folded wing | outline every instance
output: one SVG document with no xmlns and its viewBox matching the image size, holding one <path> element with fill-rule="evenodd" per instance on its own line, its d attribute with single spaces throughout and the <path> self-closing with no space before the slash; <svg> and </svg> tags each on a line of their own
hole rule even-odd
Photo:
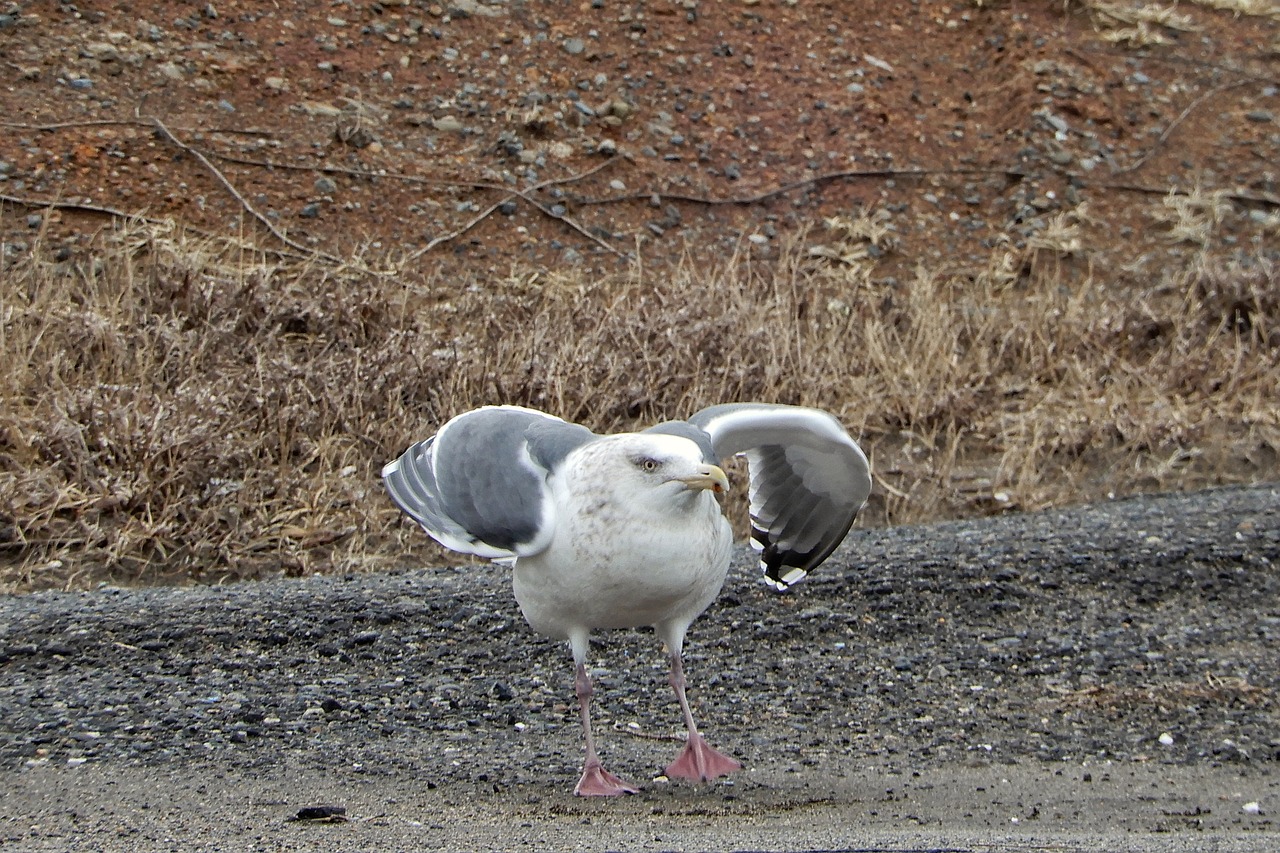
<svg viewBox="0 0 1280 853">
<path fill-rule="evenodd" d="M 726 404 L 703 409 L 688 420 L 707 434 L 719 459 L 742 453 L 748 461 L 750 480 L 749 494 L 753 544 L 761 553 L 761 567 L 768 583 L 781 591 L 790 587 L 824 561 L 844 538 L 871 491 L 869 464 L 861 449 L 833 416 L 820 410 L 801 407 L 761 404 Z"/>
<path fill-rule="evenodd" d="M 384 467 L 381 475 L 393 502 L 422 525 L 433 538 L 450 549 L 498 560 L 537 553 L 547 546 L 554 530 L 555 515 L 546 477 L 572 449 L 596 437 L 588 429 L 537 411 L 518 407 L 500 406 L 479 408 L 451 419 L 432 437 L 411 446 L 401 456 Z"/>
</svg>

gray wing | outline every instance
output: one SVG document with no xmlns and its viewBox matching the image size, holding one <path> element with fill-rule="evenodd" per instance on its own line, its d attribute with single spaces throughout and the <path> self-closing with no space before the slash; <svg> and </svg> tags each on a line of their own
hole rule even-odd
<svg viewBox="0 0 1280 853">
<path fill-rule="evenodd" d="M 477 409 L 452 418 L 433 436 L 412 446 L 382 469 L 382 477 L 391 499 L 439 542 L 452 550 L 498 559 L 534 554 L 548 546 L 554 529 L 555 515 L 546 477 L 572 449 L 596 438 L 588 429 L 532 409 L 500 406 Z"/>
<path fill-rule="evenodd" d="M 869 463 L 860 448 L 833 416 L 818 409 L 766 404 L 726 404 L 703 409 L 688 420 L 707 434 L 719 459 L 741 453 L 747 457 L 750 476 L 749 496 L 753 544 L 761 553 L 761 565 L 766 581 L 780 591 L 789 588 L 826 559 L 842 541 L 871 491 Z"/>
</svg>

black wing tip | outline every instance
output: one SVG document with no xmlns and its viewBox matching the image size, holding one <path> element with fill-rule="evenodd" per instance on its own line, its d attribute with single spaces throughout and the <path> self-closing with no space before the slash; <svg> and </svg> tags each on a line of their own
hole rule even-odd
<svg viewBox="0 0 1280 853">
<path fill-rule="evenodd" d="M 770 540 L 768 533 L 753 526 L 752 535 L 753 546 L 761 550 L 760 565 L 765 582 L 777 591 L 786 591 L 805 578 L 811 570 L 821 563 L 830 552 L 824 553 L 822 544 L 808 552 L 798 552 L 779 549 L 776 544 Z"/>
<path fill-rule="evenodd" d="M 787 591 L 804 579 L 831 556 L 847 536 L 857 516 L 856 512 L 840 534 L 821 542 L 811 550 L 803 552 L 779 548 L 768 532 L 753 524 L 751 533 L 752 547 L 761 552 L 760 566 L 765 582 L 778 591 Z"/>
</svg>

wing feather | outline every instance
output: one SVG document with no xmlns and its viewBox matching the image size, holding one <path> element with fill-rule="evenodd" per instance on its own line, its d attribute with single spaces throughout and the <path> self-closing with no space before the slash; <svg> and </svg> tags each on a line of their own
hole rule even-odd
<svg viewBox="0 0 1280 853">
<path fill-rule="evenodd" d="M 448 421 L 435 436 L 414 444 L 382 470 L 383 481 L 393 501 L 445 547 L 494 559 L 531 555 L 545 549 L 554 532 L 555 510 L 546 478 L 571 449 L 596 438 L 589 430 L 535 410 L 503 405 L 472 410 Z"/>
<path fill-rule="evenodd" d="M 761 565 L 766 581 L 779 590 L 785 590 L 823 562 L 842 541 L 871 491 L 870 467 L 861 449 L 833 416 L 820 410 L 802 407 L 761 404 L 727 404 L 703 409 L 688 421 L 709 435 L 716 456 L 722 459 L 742 452 L 748 459 L 753 543 L 761 552 Z"/>
</svg>

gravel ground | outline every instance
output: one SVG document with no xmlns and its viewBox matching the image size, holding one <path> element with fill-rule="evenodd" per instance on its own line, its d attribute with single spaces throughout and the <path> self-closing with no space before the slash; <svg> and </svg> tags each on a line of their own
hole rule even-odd
<svg viewBox="0 0 1280 853">
<path fill-rule="evenodd" d="M 870 846 L 979 848 L 1276 850 L 1280 802 L 1277 650 L 1280 639 L 1280 486 L 1269 486 L 1140 499 L 994 520 L 855 532 L 831 561 L 793 595 L 777 596 L 758 586 L 748 553 L 740 554 L 721 600 L 691 630 L 688 662 L 696 711 L 712 742 L 743 760 L 748 770 L 716 786 L 675 785 L 654 777 L 677 750 L 680 727 L 655 638 L 644 632 L 614 632 L 597 645 L 597 717 L 606 764 L 645 785 L 641 795 L 604 803 L 572 798 L 581 749 L 566 649 L 532 635 L 515 609 L 506 570 L 488 565 L 225 586 L 34 594 L 0 600 L 0 761 L 5 769 L 0 846 L 15 850 L 508 849 L 530 842 L 588 849 L 829 849 Z M 315 825 L 285 819 L 319 802 L 346 806 L 347 823 Z"/>
</svg>

